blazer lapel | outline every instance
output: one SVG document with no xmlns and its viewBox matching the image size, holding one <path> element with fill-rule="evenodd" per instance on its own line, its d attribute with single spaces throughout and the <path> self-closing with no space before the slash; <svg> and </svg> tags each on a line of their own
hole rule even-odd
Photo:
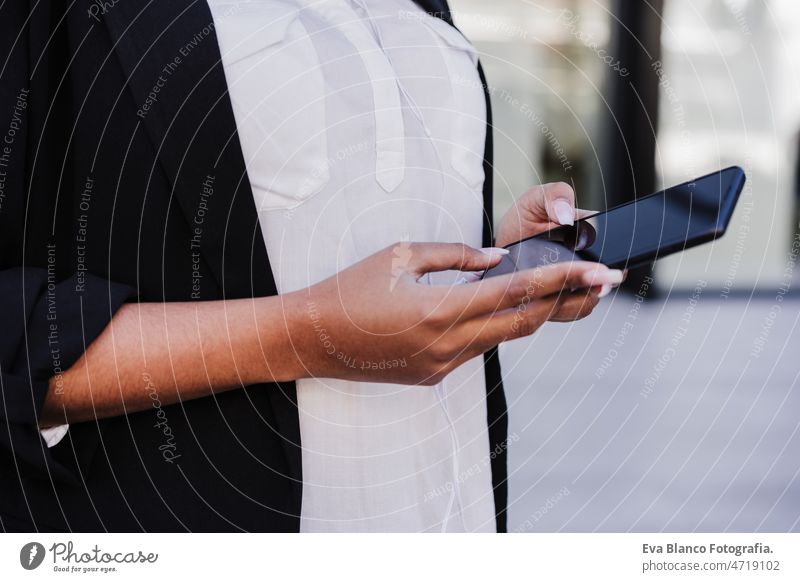
<svg viewBox="0 0 800 582">
<path fill-rule="evenodd" d="M 172 186 L 172 194 L 192 228 L 193 240 L 227 298 L 276 294 L 276 289 L 260 230 L 230 103 L 211 14 L 205 0 L 153 0 L 147 3 L 119 2 L 102 17 L 112 37 L 118 58 L 128 77 L 128 85 L 137 106 L 136 114 L 157 150 L 159 161 Z"/>
<path fill-rule="evenodd" d="M 149 3 L 119 2 L 103 16 L 119 60 L 128 77 L 128 85 L 137 105 L 137 115 L 157 150 L 159 162 L 171 183 L 173 200 L 179 205 L 197 238 L 200 252 L 226 298 L 275 295 L 277 291 L 262 235 L 239 141 L 210 10 L 204 0 L 153 0 Z M 252 387 L 257 392 L 267 391 L 289 466 L 296 494 L 300 495 L 302 472 L 299 424 L 295 383 Z M 250 396 L 252 402 L 260 401 L 259 394 Z"/>
<path fill-rule="evenodd" d="M 434 16 L 438 17 L 452 25 L 453 22 L 450 10 L 446 0 L 414 0 L 415 3 L 430 14 Z"/>
</svg>

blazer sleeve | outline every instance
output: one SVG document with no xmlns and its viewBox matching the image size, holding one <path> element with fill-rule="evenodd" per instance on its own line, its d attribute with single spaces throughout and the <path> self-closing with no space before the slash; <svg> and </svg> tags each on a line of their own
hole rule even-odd
<svg viewBox="0 0 800 582">
<path fill-rule="evenodd" d="M 39 431 L 38 420 L 52 377 L 57 390 L 59 374 L 71 367 L 106 326 L 122 304 L 136 296 L 135 288 L 83 272 L 57 271 L 45 255 L 38 254 L 38 263 L 25 259 L 32 254 L 31 246 L 45 248 L 46 241 L 30 239 L 32 221 L 52 220 L 51 209 L 42 203 L 43 193 L 29 192 L 31 152 L 35 145 L 36 131 L 28 104 L 38 89 L 31 86 L 31 43 L 47 44 L 53 19 L 49 13 L 49 3 L 21 2 L 0 3 L 0 54 L 4 61 L 0 74 L 0 470 L 22 472 L 27 476 L 77 481 L 82 465 L 74 461 L 83 451 L 70 452 L 72 459 L 66 459 L 48 448 Z"/>
<path fill-rule="evenodd" d="M 49 469 L 53 476 L 69 480 L 78 477 L 53 460 L 39 430 L 38 420 L 48 389 L 58 390 L 60 375 L 75 363 L 110 321 L 116 311 L 128 300 L 135 296 L 135 290 L 127 285 L 112 282 L 87 274 L 78 279 L 76 275 L 57 282 L 46 269 L 18 267 L 0 271 L 0 308 L 4 322 L 4 333 L 0 335 L 0 444 L 3 456 L 10 455 L 16 463 L 24 463 L 29 468 Z"/>
</svg>

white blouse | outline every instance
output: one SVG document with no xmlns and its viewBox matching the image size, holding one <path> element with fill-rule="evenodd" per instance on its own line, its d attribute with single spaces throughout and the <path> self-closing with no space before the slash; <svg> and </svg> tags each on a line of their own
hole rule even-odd
<svg viewBox="0 0 800 582">
<path fill-rule="evenodd" d="M 269 258 L 280 294 L 308 287 L 397 241 L 449 241 L 481 246 L 483 155 L 486 126 L 485 102 L 476 67 L 476 51 L 456 29 L 421 10 L 412 0 L 266 0 L 243 2 L 209 0 L 242 148 Z M 462 365 L 435 388 L 314 378 L 297 381 L 303 472 L 301 531 L 494 531 L 495 525 L 482 357 Z M 432 274 L 430 283 L 457 283 L 458 272 Z M 359 354 L 345 354 L 330 346 L 337 358 L 361 362 Z M 403 365 L 399 362 L 372 362 L 374 366 Z"/>
</svg>

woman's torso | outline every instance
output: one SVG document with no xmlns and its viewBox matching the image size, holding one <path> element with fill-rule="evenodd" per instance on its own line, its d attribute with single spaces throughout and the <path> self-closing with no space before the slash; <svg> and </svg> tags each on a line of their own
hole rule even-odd
<svg viewBox="0 0 800 582">
<path fill-rule="evenodd" d="M 480 246 L 483 220 L 483 151 L 486 127 L 485 100 L 476 68 L 474 50 L 457 30 L 420 10 L 411 0 L 384 0 L 363 5 L 354 0 L 271 0 L 233 4 L 210 0 L 240 139 L 262 231 L 279 292 L 285 293 L 308 287 L 397 241 L 445 241 Z M 315 378 L 297 381 L 303 464 L 302 531 L 437 530 L 491 530 L 495 527 L 482 360 L 478 357 L 452 373 L 443 384 L 433 388 Z M 340 353 L 311 312 L 326 348 L 345 365 L 400 366 L 403 361 L 365 362 L 356 354 Z M 454 284 L 459 273 L 434 274 L 427 283 Z"/>
</svg>

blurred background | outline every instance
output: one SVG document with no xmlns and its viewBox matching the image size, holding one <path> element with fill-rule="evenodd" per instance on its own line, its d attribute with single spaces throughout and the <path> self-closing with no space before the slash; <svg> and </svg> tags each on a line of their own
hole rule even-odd
<svg viewBox="0 0 800 582">
<path fill-rule="evenodd" d="M 510 411 L 510 531 L 800 531 L 800 333 L 798 201 L 800 197 L 800 6 L 796 0 L 652 0 L 645 2 L 582 0 L 450 0 L 457 26 L 478 46 L 493 96 L 495 147 L 495 217 L 499 217 L 531 185 L 563 179 L 574 186 L 580 207 L 602 209 L 733 164 L 744 167 L 748 181 L 727 234 L 714 243 L 682 253 L 631 274 L 626 288 L 607 298 L 591 318 L 573 325 L 550 324 L 531 338 L 507 344 L 501 352 Z"/>
</svg>

